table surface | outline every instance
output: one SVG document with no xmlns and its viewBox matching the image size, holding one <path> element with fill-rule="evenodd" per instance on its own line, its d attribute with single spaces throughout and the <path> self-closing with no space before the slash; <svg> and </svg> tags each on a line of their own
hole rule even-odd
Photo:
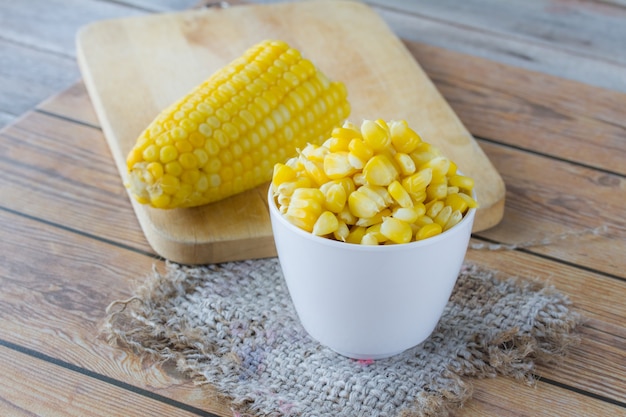
<svg viewBox="0 0 626 417">
<path fill-rule="evenodd" d="M 587 319 L 579 329 L 581 342 L 560 365 L 540 364 L 536 368 L 537 384 L 532 387 L 503 376 L 473 381 L 475 396 L 458 411 L 457 416 L 581 416 L 626 416 L 626 220 L 626 47 L 626 3 L 622 0 L 535 0 L 504 2 L 495 0 L 367 1 L 386 20 L 443 94 L 501 174 L 507 187 L 505 216 L 500 225 L 472 236 L 475 244 L 514 244 L 551 238 L 553 242 L 501 251 L 468 250 L 467 260 L 492 269 L 549 283 L 570 297 L 574 308 Z M 0 283 L 0 416 L 103 415 L 234 416 L 233 407 L 209 386 L 196 386 L 170 364 L 145 363 L 127 352 L 105 344 L 99 333 L 107 304 L 130 296 L 134 284 L 154 267 L 164 267 L 143 237 L 86 92 L 76 63 L 74 42 L 77 28 L 96 20 L 185 9 L 196 4 L 196 0 L 33 0 L 0 4 Z"/>
</svg>

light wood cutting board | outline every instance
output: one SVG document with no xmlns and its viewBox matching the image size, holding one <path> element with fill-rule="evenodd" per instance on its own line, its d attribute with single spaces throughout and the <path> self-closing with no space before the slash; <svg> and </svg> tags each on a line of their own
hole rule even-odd
<svg viewBox="0 0 626 417">
<path fill-rule="evenodd" d="M 298 49 L 332 79 L 344 81 L 353 110 L 349 120 L 359 123 L 364 119 L 405 119 L 425 140 L 437 146 L 467 174 L 475 179 L 480 208 L 477 213 L 474 232 L 492 227 L 502 219 L 504 205 L 504 184 L 498 173 L 464 126 L 402 43 L 375 12 L 364 4 L 348 1 L 321 0 L 317 1 L 233 7 L 224 9 L 206 9 L 97 22 L 82 29 L 77 36 L 78 60 L 84 80 L 122 179 L 127 179 L 126 156 L 140 133 L 162 109 L 183 96 L 212 73 L 237 57 L 250 46 L 264 39 L 281 39 Z M 148 241 L 158 254 L 172 261 L 189 265 L 276 256 L 266 200 L 267 184 L 213 204 L 189 209 L 159 210 L 138 204 L 131 198 L 135 212 Z"/>
</svg>

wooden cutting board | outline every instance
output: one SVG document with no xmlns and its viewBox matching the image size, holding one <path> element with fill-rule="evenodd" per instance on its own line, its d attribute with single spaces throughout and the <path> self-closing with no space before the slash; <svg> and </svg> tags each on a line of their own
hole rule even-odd
<svg viewBox="0 0 626 417">
<path fill-rule="evenodd" d="M 281 39 L 298 49 L 332 79 L 343 81 L 347 87 L 352 109 L 350 120 L 359 123 L 364 119 L 405 119 L 425 140 L 437 146 L 458 165 L 463 172 L 475 179 L 480 208 L 477 213 L 474 232 L 495 226 L 503 216 L 505 187 L 501 177 L 467 130 L 402 43 L 375 12 L 363 4 L 350 1 L 320 0 L 304 2 L 205 9 L 96 22 L 83 28 L 77 36 L 78 60 L 84 80 L 122 179 L 127 175 L 125 160 L 137 137 L 160 111 L 181 97 L 219 68 L 236 58 L 251 45 L 268 38 Z M 158 254 L 171 261 L 188 264 L 200 264 L 274 256 L 275 252 L 266 199 L 267 184 L 216 203 L 189 209 L 159 210 L 138 204 L 131 198 L 135 212 L 148 241 Z"/>
</svg>

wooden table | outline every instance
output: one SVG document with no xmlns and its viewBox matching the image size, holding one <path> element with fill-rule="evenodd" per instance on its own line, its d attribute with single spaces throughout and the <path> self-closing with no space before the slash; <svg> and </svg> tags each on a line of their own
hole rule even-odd
<svg viewBox="0 0 626 417">
<path fill-rule="evenodd" d="M 540 279 L 568 295 L 586 320 L 580 330 L 581 342 L 561 366 L 542 365 L 537 368 L 538 382 L 534 388 L 504 377 L 474 381 L 475 397 L 458 412 L 458 416 L 611 416 L 626 415 L 626 163 L 626 50 L 625 5 L 621 0 L 595 1 L 535 0 L 513 4 L 491 0 L 448 0 L 439 2 L 373 1 L 375 8 L 403 40 L 482 147 L 507 183 L 507 206 L 502 224 L 473 236 L 473 242 L 510 244 L 599 228 L 600 234 L 585 234 L 556 241 L 551 244 L 504 251 L 468 251 L 468 260 L 506 273 Z M 6 127 L 0 132 L 0 376 L 0 416 L 95 415 L 231 416 L 234 411 L 209 386 L 196 387 L 169 364 L 142 363 L 125 351 L 107 345 L 99 336 L 99 327 L 109 302 L 129 297 L 134 281 L 162 264 L 144 239 L 90 104 L 74 60 L 73 38 L 78 26 L 98 19 L 186 8 L 196 2 L 189 0 L 162 0 L 158 2 L 44 0 L 24 2 L 4 2 L 0 7 L 0 123 Z"/>
</svg>

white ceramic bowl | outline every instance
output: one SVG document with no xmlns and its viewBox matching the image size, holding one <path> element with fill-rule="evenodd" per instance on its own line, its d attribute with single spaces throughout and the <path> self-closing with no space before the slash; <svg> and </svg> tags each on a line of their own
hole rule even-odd
<svg viewBox="0 0 626 417">
<path fill-rule="evenodd" d="M 270 188 L 268 199 L 271 222 L 278 256 L 290 295 L 303 327 L 317 341 L 342 355 L 357 359 L 380 359 L 400 353 L 423 342 L 434 330 L 449 299 L 464 260 L 475 215 L 475 209 L 471 209 L 457 225 L 442 234 L 417 242 L 393 245 L 369 246 L 345 243 L 313 235 L 293 225 L 280 214 Z"/>
</svg>

